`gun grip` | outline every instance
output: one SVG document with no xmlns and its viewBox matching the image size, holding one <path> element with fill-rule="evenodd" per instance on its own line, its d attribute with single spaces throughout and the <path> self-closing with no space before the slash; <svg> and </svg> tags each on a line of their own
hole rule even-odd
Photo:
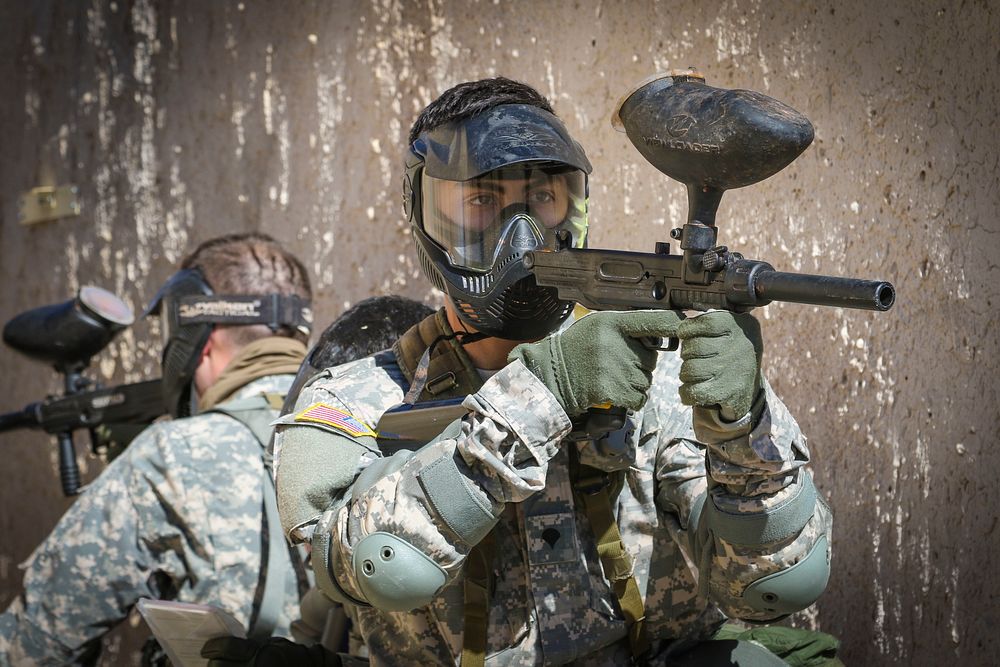
<svg viewBox="0 0 1000 667">
<path fill-rule="evenodd" d="M 59 470 L 62 489 L 65 496 L 76 496 L 80 491 L 80 474 L 71 432 L 57 433 L 59 454 Z"/>
<path fill-rule="evenodd" d="M 624 427 L 627 415 L 627 411 L 623 408 L 617 407 L 610 404 L 605 404 L 598 406 L 593 406 L 585 413 L 573 421 L 573 428 L 568 437 L 572 440 L 597 440 L 607 434 L 618 430 Z"/>
</svg>

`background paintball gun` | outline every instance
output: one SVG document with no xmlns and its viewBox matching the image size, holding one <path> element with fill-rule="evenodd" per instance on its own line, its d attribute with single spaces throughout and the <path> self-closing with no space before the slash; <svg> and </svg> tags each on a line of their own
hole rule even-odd
<svg viewBox="0 0 1000 667">
<path fill-rule="evenodd" d="M 800 155 L 813 139 L 813 126 L 802 114 L 774 99 L 752 91 L 719 89 L 706 85 L 703 75 L 691 71 L 656 76 L 640 84 L 621 99 L 611 121 L 656 169 L 688 186 L 688 218 L 684 226 L 670 231 L 671 238 L 680 241 L 681 255 L 670 254 L 670 242 L 657 242 L 653 253 L 572 248 L 566 230 L 553 250 L 526 252 L 523 263 L 534 275 L 538 285 L 557 288 L 560 298 L 597 310 L 647 308 L 745 311 L 777 301 L 884 311 L 892 307 L 896 294 L 890 282 L 780 272 L 764 261 L 747 259 L 717 243 L 716 213 L 724 191 L 756 183 L 778 172 Z"/>
<path fill-rule="evenodd" d="M 29 404 L 21 410 L 0 415 L 0 432 L 20 428 L 37 428 L 56 435 L 58 441 L 60 478 L 64 494 L 71 497 L 80 491 L 80 475 L 75 453 L 72 434 L 75 429 L 86 428 L 91 431 L 91 446 L 94 451 L 111 437 L 119 445 L 127 444 L 143 428 L 165 412 L 159 379 L 104 388 L 82 374 L 92 357 L 106 347 L 116 334 L 134 321 L 132 310 L 115 295 L 98 287 L 86 286 L 81 289 L 77 297 L 62 303 L 32 309 L 14 317 L 4 326 L 3 339 L 7 345 L 33 359 L 50 364 L 64 376 L 64 394 Z M 98 428 L 111 436 L 95 433 Z"/>
</svg>

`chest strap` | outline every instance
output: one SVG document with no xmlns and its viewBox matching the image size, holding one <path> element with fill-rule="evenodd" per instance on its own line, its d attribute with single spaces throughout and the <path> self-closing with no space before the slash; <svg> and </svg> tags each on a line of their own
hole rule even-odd
<svg viewBox="0 0 1000 667">
<path fill-rule="evenodd" d="M 415 386 L 414 380 L 423 381 L 423 386 L 416 385 L 418 403 L 460 398 L 479 390 L 483 381 L 448 323 L 443 309 L 410 329 L 393 346 L 394 361 L 406 382 L 399 382 L 405 393 Z M 470 550 L 463 567 L 464 611 L 462 667 L 483 667 L 487 649 L 492 564 L 493 536 L 492 531 Z M 425 353 L 435 341 L 439 342 L 425 359 Z M 378 365 L 389 366 L 388 359 L 383 358 Z"/>
<path fill-rule="evenodd" d="M 410 403 L 461 397 L 476 392 L 482 385 L 482 381 L 471 360 L 452 330 L 443 309 L 426 318 L 406 332 L 393 346 L 397 362 L 411 388 L 416 388 L 419 392 Z M 421 360 L 425 353 L 436 340 L 437 342 L 422 367 Z M 419 371 L 421 376 L 422 386 L 414 383 Z"/>
<path fill-rule="evenodd" d="M 469 553 L 464 564 L 464 613 L 463 646 L 460 667 L 484 667 L 487 647 L 491 581 L 492 574 L 493 534 L 491 530 Z"/>
<path fill-rule="evenodd" d="M 251 614 L 248 636 L 254 639 L 266 639 L 273 634 L 284 606 L 285 590 L 285 574 L 293 569 L 290 553 L 285 542 L 279 519 L 270 456 L 266 451 L 271 434 L 271 423 L 278 415 L 284 397 L 278 394 L 261 394 L 248 398 L 228 402 L 207 411 L 224 414 L 238 421 L 251 431 L 261 447 L 264 465 L 263 504 L 266 540 L 262 540 L 261 566 L 262 570 L 254 598 L 254 608 Z"/>
<path fill-rule="evenodd" d="M 594 535 L 603 571 L 618 602 L 626 622 L 632 657 L 642 656 L 649 648 L 648 639 L 644 630 L 645 613 L 643 600 L 633 572 L 633 562 L 623 543 L 613 511 L 612 500 L 617 494 L 612 495 L 612 478 L 607 472 L 581 464 L 576 459 L 576 448 L 572 447 L 570 456 L 574 463 L 573 470 L 574 495 L 584 510 Z"/>
</svg>

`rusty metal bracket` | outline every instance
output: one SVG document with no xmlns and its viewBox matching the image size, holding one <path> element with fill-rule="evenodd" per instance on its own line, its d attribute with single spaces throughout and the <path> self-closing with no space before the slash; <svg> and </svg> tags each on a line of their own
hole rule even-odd
<svg viewBox="0 0 1000 667">
<path fill-rule="evenodd" d="M 21 224 L 28 225 L 79 215 L 81 208 L 78 198 L 78 187 L 74 185 L 64 185 L 60 186 L 44 186 L 34 188 L 21 196 L 18 219 Z"/>
</svg>

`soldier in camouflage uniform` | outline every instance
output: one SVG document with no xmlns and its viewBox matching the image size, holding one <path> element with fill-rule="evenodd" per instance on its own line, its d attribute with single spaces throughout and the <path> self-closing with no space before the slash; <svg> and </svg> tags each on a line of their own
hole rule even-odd
<svg viewBox="0 0 1000 667">
<path fill-rule="evenodd" d="M 401 296 L 385 295 L 364 299 L 343 313 L 324 330 L 315 346 L 304 360 L 286 397 L 282 410 L 283 415 L 291 412 L 302 388 L 309 380 L 329 367 L 342 365 L 388 349 L 406 330 L 435 312 L 421 303 Z M 268 641 L 230 637 L 216 638 L 205 644 L 203 657 L 212 658 L 208 665 L 215 667 L 256 660 L 258 664 L 265 664 L 268 654 L 279 653 L 281 659 L 290 665 L 307 664 L 329 659 L 336 665 L 340 660 L 333 652 L 347 651 L 354 656 L 364 656 L 366 651 L 361 640 L 353 630 L 343 608 L 314 587 L 309 589 L 302 598 L 300 617 L 291 624 L 291 633 L 297 644 L 293 645 L 283 638 L 272 638 Z"/>
<path fill-rule="evenodd" d="M 218 409 L 263 396 L 274 396 L 278 407 L 305 355 L 311 315 L 308 310 L 310 284 L 303 265 L 270 237 L 248 233 L 209 240 L 193 252 L 153 302 L 161 311 L 165 342 L 163 369 L 165 400 L 174 417 L 187 414 L 195 402 L 201 414 L 151 425 L 85 490 L 27 562 L 23 592 L 0 617 L 0 665 L 88 663 L 97 660 L 101 637 L 126 617 L 139 598 L 147 597 L 215 605 L 228 611 L 250 630 L 255 626 L 287 636 L 291 620 L 297 617 L 300 578 L 290 565 L 283 570 L 271 570 L 277 603 L 269 612 L 254 602 L 266 585 L 262 580 L 262 549 L 269 548 L 268 559 L 288 563 L 286 544 L 267 545 L 262 532 L 262 510 L 268 482 L 263 445 L 247 425 Z M 245 307 L 265 297 L 280 310 L 255 313 Z M 264 424 L 279 414 L 274 406 Z"/>
<path fill-rule="evenodd" d="M 459 84 L 423 110 L 411 131 L 404 194 L 422 268 L 447 296 L 445 308 L 403 336 L 390 353 L 327 370 L 303 389 L 294 412 L 280 419 L 275 436 L 278 498 L 283 527 L 291 539 L 310 542 L 317 583 L 328 596 L 349 605 L 374 664 L 542 665 L 713 664 L 786 664 L 756 644 L 710 641 L 728 617 L 766 623 L 803 608 L 817 599 L 828 581 L 831 517 L 805 467 L 810 455 L 797 424 L 760 374 L 762 340 L 755 318 L 720 311 L 689 318 L 672 311 L 594 312 L 561 329 L 574 307 L 534 283 L 520 262 L 524 252 L 560 242 L 583 247 L 587 231 L 587 159 L 541 95 L 525 85 L 500 78 Z M 449 397 L 460 402 L 460 418 L 414 446 L 391 455 L 394 435 L 405 440 Z M 609 405 L 629 410 L 624 427 L 603 430 L 590 406 Z M 677 337 L 682 353 L 657 353 L 647 342 L 655 337 Z"/>
</svg>

